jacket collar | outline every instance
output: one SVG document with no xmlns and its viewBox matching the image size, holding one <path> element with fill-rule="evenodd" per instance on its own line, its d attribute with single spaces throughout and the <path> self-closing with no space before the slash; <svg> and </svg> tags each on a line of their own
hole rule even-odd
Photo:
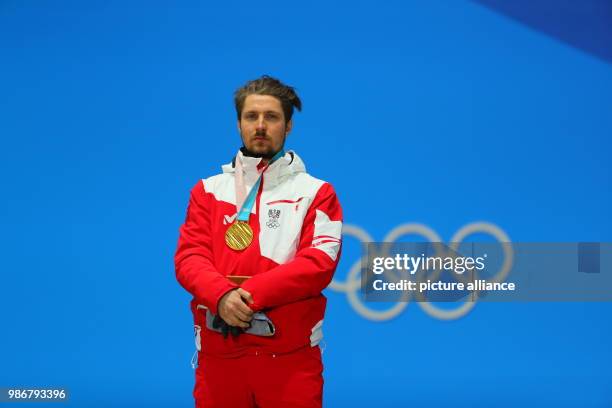
<svg viewBox="0 0 612 408">
<path fill-rule="evenodd" d="M 304 163 L 301 159 L 295 152 L 290 150 L 286 152 L 284 156 L 273 163 L 266 170 L 264 174 L 264 186 L 273 186 L 278 184 L 288 176 L 292 174 L 306 171 Z M 235 160 L 240 160 L 242 165 L 246 180 L 255 179 L 260 175 L 257 166 L 261 163 L 261 158 L 246 156 L 239 150 L 234 159 L 229 163 L 222 166 L 223 173 L 235 173 Z"/>
</svg>

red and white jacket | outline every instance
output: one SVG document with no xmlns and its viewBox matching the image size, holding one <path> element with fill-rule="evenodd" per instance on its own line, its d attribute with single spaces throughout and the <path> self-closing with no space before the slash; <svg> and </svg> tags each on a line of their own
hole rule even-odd
<svg viewBox="0 0 612 408">
<path fill-rule="evenodd" d="M 330 282 L 339 260 L 341 248 L 342 210 L 332 186 L 307 174 L 303 161 L 291 150 L 266 169 L 249 220 L 254 236 L 252 244 L 243 251 L 234 251 L 225 244 L 225 233 L 236 217 L 235 167 L 233 162 L 222 167 L 224 173 L 202 180 L 192 189 L 185 222 L 181 227 L 175 261 L 177 281 L 194 296 L 191 305 L 196 327 L 202 327 L 201 346 L 202 353 L 228 357 L 237 356 L 255 348 L 264 352 L 281 353 L 318 343 L 326 302 L 321 292 Z M 216 314 L 219 300 L 226 293 L 237 286 L 225 277 L 230 275 L 252 276 L 240 286 L 252 294 L 254 302 L 250 307 L 255 311 L 263 311 L 273 321 L 276 331 L 272 337 L 264 337 L 247 334 L 225 338 L 219 333 L 206 329 L 204 306 Z M 241 160 L 247 192 L 254 185 L 260 173 L 260 158 L 246 157 L 240 151 L 234 160 Z"/>
</svg>

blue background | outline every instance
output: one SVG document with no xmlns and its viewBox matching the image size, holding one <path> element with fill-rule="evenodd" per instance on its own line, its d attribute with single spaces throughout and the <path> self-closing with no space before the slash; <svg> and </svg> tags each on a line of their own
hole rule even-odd
<svg viewBox="0 0 612 408">
<path fill-rule="evenodd" d="M 173 254 L 191 187 L 201 178 L 217 173 L 239 147 L 231 93 L 244 82 L 267 72 L 296 87 L 305 105 L 286 146 L 301 154 L 310 173 L 333 183 L 344 207 L 345 222 L 363 228 L 377 241 L 401 223 L 424 222 L 446 240 L 465 224 L 484 219 L 502 228 L 514 242 L 612 241 L 612 166 L 610 162 L 612 126 L 612 7 L 608 1 L 395 1 L 227 3 L 213 2 L 24 2 L 0 0 L 0 254 L 0 386 L 64 386 L 72 391 L 70 406 L 192 407 L 193 372 L 189 364 L 193 348 L 189 295 L 174 281 Z M 467 316 L 447 322 L 431 317 L 413 302 L 396 318 L 378 323 L 364 318 L 350 306 L 344 293 L 328 290 L 325 362 L 325 406 L 514 407 L 612 407 L 611 303 L 479 303 Z M 342 282 L 359 255 L 358 241 L 348 237 L 336 280 Z"/>
</svg>

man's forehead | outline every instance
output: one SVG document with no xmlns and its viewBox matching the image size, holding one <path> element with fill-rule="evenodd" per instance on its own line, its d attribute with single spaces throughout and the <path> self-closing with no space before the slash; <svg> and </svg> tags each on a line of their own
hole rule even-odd
<svg viewBox="0 0 612 408">
<path fill-rule="evenodd" d="M 243 110 L 255 110 L 264 111 L 271 110 L 282 111 L 282 107 L 281 103 L 279 99 L 273 96 L 269 95 L 265 95 L 251 94 L 246 97 L 244 105 Z"/>
</svg>

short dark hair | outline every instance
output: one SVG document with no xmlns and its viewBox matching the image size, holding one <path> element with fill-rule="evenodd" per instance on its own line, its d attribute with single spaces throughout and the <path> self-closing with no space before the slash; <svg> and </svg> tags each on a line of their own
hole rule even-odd
<svg viewBox="0 0 612 408">
<path fill-rule="evenodd" d="M 252 94 L 263 95 L 269 95 L 275 97 L 280 100 L 285 118 L 285 122 L 288 122 L 292 117 L 294 107 L 301 112 L 302 105 L 300 100 L 293 87 L 286 85 L 276 78 L 266 75 L 262 75 L 261 77 L 254 80 L 249 81 L 235 92 L 234 99 L 238 120 L 240 120 L 245 101 L 247 96 Z"/>
</svg>

